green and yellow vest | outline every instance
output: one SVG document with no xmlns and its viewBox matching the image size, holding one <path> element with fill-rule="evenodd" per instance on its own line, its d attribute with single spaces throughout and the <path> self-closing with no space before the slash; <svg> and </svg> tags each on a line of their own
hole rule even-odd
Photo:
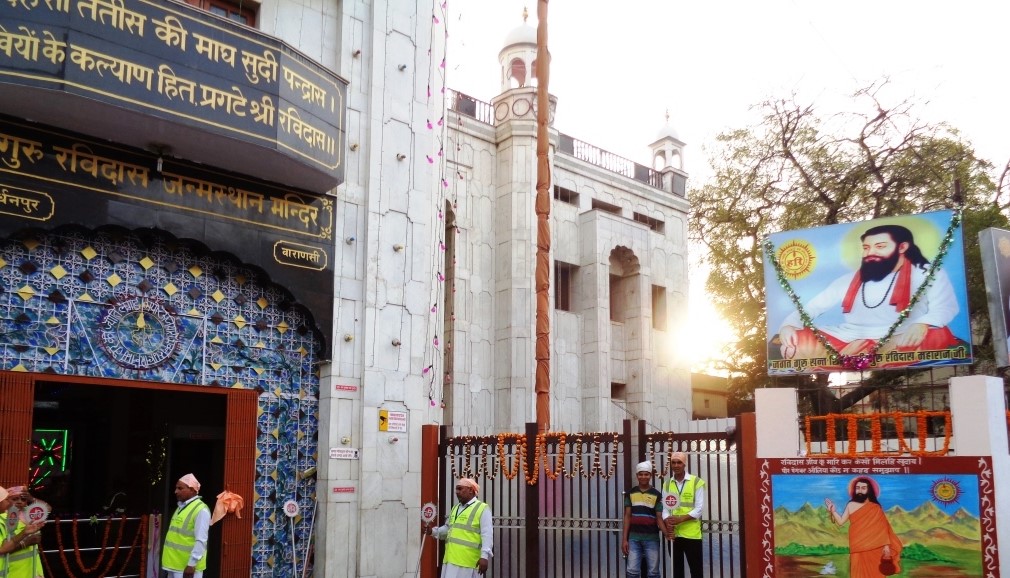
<svg viewBox="0 0 1010 578">
<path fill-rule="evenodd" d="M 7 565 L 6 578 L 32 578 L 43 575 L 42 564 L 37 545 L 32 545 L 12 552 L 6 556 Z M 15 534 L 24 530 L 26 526 L 24 520 L 18 519 L 17 525 L 14 531 Z"/>
<path fill-rule="evenodd" d="M 181 508 L 177 508 L 171 519 L 163 550 L 161 563 L 163 568 L 181 571 L 187 567 L 192 550 L 196 543 L 195 531 L 196 515 L 201 511 L 210 509 L 197 497 Z M 203 571 L 206 567 L 206 554 L 196 563 L 195 571 Z"/>
<path fill-rule="evenodd" d="M 475 568 L 481 557 L 480 517 L 488 505 L 478 500 L 462 507 L 457 503 L 452 509 L 449 516 L 449 531 L 447 536 L 443 562 L 466 568 Z"/>
<path fill-rule="evenodd" d="M 696 475 L 685 481 L 682 491 L 678 491 L 676 480 L 672 477 L 667 484 L 667 494 L 678 496 L 678 506 L 671 511 L 671 515 L 685 515 L 694 509 L 695 492 L 699 488 L 704 488 L 705 482 Z M 693 519 L 676 525 L 676 537 L 695 539 L 702 539 L 702 529 L 700 519 Z"/>
</svg>

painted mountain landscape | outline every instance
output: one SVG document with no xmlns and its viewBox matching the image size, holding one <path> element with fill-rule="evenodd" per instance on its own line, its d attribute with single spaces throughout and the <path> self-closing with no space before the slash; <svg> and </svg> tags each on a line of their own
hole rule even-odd
<svg viewBox="0 0 1010 578">
<path fill-rule="evenodd" d="M 928 578 L 953 577 L 982 577 L 981 530 L 980 519 L 962 507 L 950 513 L 946 512 L 929 500 L 909 511 L 896 505 L 885 509 L 886 517 L 903 545 L 900 576 Z M 829 575 L 844 577 L 849 576 L 848 525 L 839 527 L 833 523 L 824 505 L 813 506 L 808 502 L 793 511 L 781 506 L 774 509 L 774 534 L 777 577 L 805 577 Z"/>
</svg>

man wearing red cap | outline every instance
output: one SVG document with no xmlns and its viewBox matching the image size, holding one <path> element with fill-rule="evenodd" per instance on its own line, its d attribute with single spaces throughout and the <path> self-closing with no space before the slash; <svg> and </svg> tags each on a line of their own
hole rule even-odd
<svg viewBox="0 0 1010 578">
<path fill-rule="evenodd" d="M 193 474 L 186 474 L 177 481 L 174 492 L 179 504 L 171 519 L 162 554 L 162 569 L 166 571 L 170 578 L 201 578 L 206 567 L 206 553 L 211 514 L 207 505 L 199 497 L 200 484 Z"/>
<path fill-rule="evenodd" d="M 900 573 L 900 559 L 902 544 L 894 532 L 878 500 L 880 489 L 876 481 L 866 476 L 859 476 L 850 481 L 849 490 L 851 499 L 842 513 L 838 512 L 832 500 L 825 498 L 825 504 L 833 522 L 840 526 L 849 521 L 850 578 L 873 578 Z M 890 567 L 886 574 L 882 571 L 882 567 Z"/>
<path fill-rule="evenodd" d="M 5 578 L 40 578 L 44 576 L 42 564 L 37 545 L 41 542 L 41 533 L 35 533 L 27 536 L 21 544 L 21 548 L 7 556 L 7 572 Z M 13 529 L 15 533 L 22 532 L 29 524 L 26 510 L 32 498 L 24 486 L 16 486 L 7 489 L 13 506 L 8 510 L 8 530 Z"/>
<path fill-rule="evenodd" d="M 665 489 L 663 515 L 667 536 L 673 542 L 672 557 L 674 578 L 684 578 L 684 562 L 686 559 L 691 578 L 702 578 L 703 551 L 701 518 L 706 496 L 706 485 L 703 479 L 686 472 L 686 454 L 682 452 L 671 453 L 670 466 L 673 474 Z"/>
<path fill-rule="evenodd" d="M 458 502 L 451 510 L 445 525 L 433 529 L 425 527 L 424 532 L 439 540 L 446 541 L 441 578 L 469 578 L 486 575 L 493 547 L 493 537 L 492 514 L 489 506 L 476 498 L 480 488 L 474 479 L 464 478 L 457 482 L 455 489 Z"/>
<path fill-rule="evenodd" d="M 0 576 L 8 575 L 8 560 L 10 554 L 24 549 L 31 545 L 38 543 L 38 533 L 45 522 L 36 522 L 25 525 L 21 531 L 10 529 L 5 519 L 0 525 Z M 13 504 L 13 499 L 7 489 L 0 487 L 0 512 L 7 512 Z"/>
</svg>

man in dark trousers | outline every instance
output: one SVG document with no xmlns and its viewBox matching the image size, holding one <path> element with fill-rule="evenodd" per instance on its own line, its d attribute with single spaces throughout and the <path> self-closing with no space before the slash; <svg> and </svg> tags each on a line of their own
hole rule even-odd
<svg viewBox="0 0 1010 578">
<path fill-rule="evenodd" d="M 663 526 L 662 510 L 662 494 L 652 486 L 652 462 L 646 461 L 636 465 L 636 476 L 638 485 L 624 493 L 624 508 L 622 546 L 622 552 L 627 562 L 626 574 L 628 578 L 641 578 L 643 560 L 648 578 L 660 578 L 660 531 Z"/>
<path fill-rule="evenodd" d="M 665 489 L 663 517 L 668 539 L 673 540 L 673 560 L 674 578 L 684 578 L 684 560 L 686 559 L 691 578 L 703 578 L 702 569 L 703 553 L 701 517 L 705 502 L 705 481 L 686 472 L 686 455 L 682 452 L 673 452 L 670 463 L 673 474 Z"/>
</svg>

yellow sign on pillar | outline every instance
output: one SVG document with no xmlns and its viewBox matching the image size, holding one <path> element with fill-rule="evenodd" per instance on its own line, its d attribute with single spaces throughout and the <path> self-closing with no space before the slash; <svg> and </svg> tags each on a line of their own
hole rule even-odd
<svg viewBox="0 0 1010 578">
<path fill-rule="evenodd" d="M 380 409 L 379 412 L 379 431 L 388 431 L 389 425 L 389 421 L 388 410 Z"/>
</svg>

